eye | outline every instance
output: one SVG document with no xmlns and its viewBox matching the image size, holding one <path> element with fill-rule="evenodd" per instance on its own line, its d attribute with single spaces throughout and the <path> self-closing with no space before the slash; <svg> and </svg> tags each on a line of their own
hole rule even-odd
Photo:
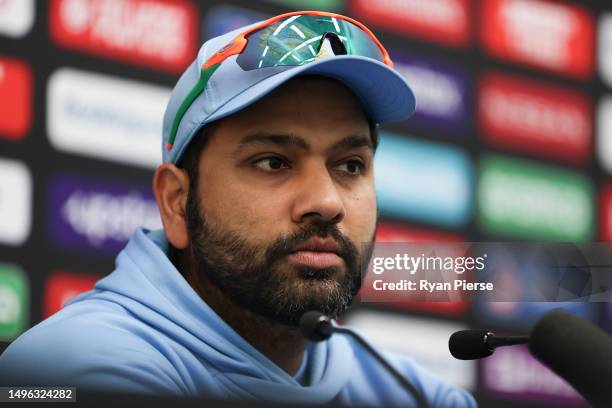
<svg viewBox="0 0 612 408">
<path fill-rule="evenodd" d="M 275 156 L 270 156 L 268 157 L 261 158 L 252 163 L 252 164 L 263 171 L 274 172 L 278 171 L 284 168 L 289 168 L 287 161 L 279 157 Z"/>
<path fill-rule="evenodd" d="M 345 162 L 339 165 L 339 167 L 341 170 L 349 175 L 354 176 L 362 174 L 365 168 L 365 164 L 361 160 L 353 159 Z"/>
</svg>

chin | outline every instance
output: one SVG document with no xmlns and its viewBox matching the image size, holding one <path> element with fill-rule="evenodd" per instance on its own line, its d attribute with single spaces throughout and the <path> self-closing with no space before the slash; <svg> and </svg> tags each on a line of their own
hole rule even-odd
<svg viewBox="0 0 612 408">
<path fill-rule="evenodd" d="M 291 303 L 303 305 L 309 310 L 313 309 L 323 311 L 330 309 L 330 303 L 336 303 L 341 298 L 347 298 L 346 290 L 337 279 L 302 279 L 291 285 L 285 292 Z"/>
</svg>

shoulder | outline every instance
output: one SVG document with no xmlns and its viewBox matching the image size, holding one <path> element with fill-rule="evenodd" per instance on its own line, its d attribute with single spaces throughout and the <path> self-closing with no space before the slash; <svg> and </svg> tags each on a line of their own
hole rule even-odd
<svg viewBox="0 0 612 408">
<path fill-rule="evenodd" d="M 93 299 L 70 305 L 26 332 L 13 342 L 0 357 L 0 383 L 11 385 L 73 385 L 85 388 L 108 388 L 120 391 L 179 394 L 181 390 L 172 366 L 156 346 L 155 340 L 145 325 L 125 312 L 121 306 L 111 302 Z"/>
</svg>

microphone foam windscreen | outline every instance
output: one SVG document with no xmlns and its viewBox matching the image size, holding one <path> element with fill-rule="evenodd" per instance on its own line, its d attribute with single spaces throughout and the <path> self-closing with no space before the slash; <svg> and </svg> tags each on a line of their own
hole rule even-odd
<svg viewBox="0 0 612 408">
<path fill-rule="evenodd" d="M 317 311 L 308 311 L 302 315 L 299 324 L 302 335 L 312 341 L 321 341 L 330 337 L 331 331 L 329 333 L 323 332 L 323 325 L 331 325 L 328 317 Z"/>
<path fill-rule="evenodd" d="M 456 359 L 467 360 L 477 359 L 490 356 L 493 352 L 489 348 L 485 342 L 486 331 L 482 330 L 464 330 L 453 333 L 449 339 L 449 348 L 450 352 Z"/>
<path fill-rule="evenodd" d="M 612 336 L 602 330 L 592 323 L 565 312 L 558 310 L 545 315 L 535 326 L 530 337 L 529 346 L 531 353 L 572 385 L 594 406 L 612 406 Z"/>
</svg>

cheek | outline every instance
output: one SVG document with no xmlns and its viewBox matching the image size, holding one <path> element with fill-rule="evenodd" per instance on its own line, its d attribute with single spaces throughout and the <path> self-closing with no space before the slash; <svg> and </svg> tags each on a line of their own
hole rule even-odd
<svg viewBox="0 0 612 408">
<path fill-rule="evenodd" d="M 203 209 L 211 226 L 224 230 L 236 232 L 249 241 L 254 242 L 268 242 L 276 237 L 274 227 L 285 225 L 287 210 L 283 210 L 284 200 L 278 196 L 273 199 L 267 194 L 252 191 L 245 186 L 225 180 L 218 182 L 211 182 L 201 186 Z"/>
<path fill-rule="evenodd" d="M 377 211 L 376 202 L 376 198 L 374 188 L 372 187 L 358 194 L 351 196 L 346 202 L 346 216 L 343 224 L 349 236 L 355 243 L 369 242 L 374 233 L 376 225 L 376 215 Z"/>
</svg>

